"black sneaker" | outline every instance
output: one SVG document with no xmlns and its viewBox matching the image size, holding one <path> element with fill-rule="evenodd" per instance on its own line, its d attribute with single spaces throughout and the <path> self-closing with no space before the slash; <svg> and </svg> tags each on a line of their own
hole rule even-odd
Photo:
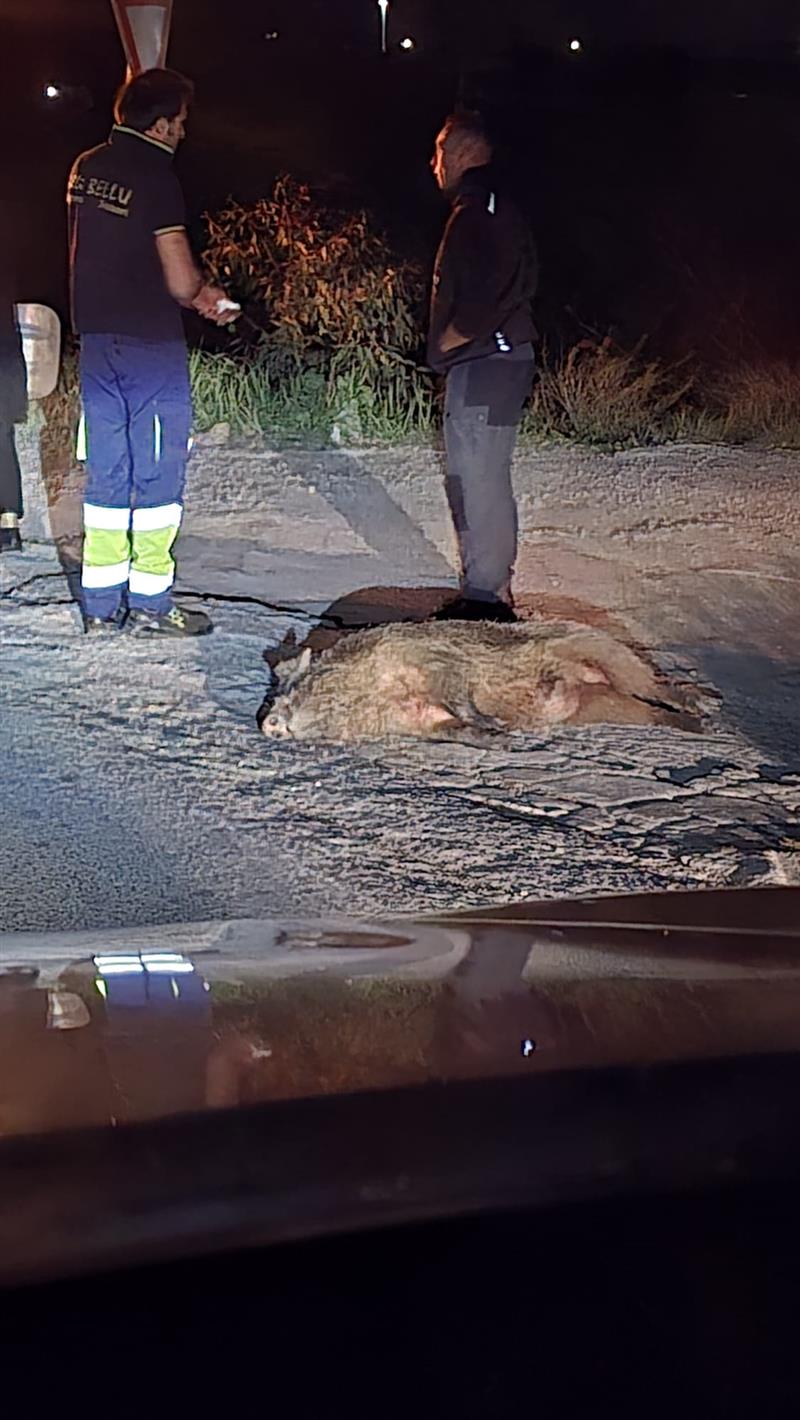
<svg viewBox="0 0 800 1420">
<path fill-rule="evenodd" d="M 120 629 L 120 622 L 119 617 L 105 618 L 83 615 L 83 622 L 85 634 L 97 637 L 117 634 Z"/>
<path fill-rule="evenodd" d="M 502 600 L 486 601 L 463 597 L 459 597 L 453 601 L 447 603 L 434 614 L 433 619 L 437 621 L 456 620 L 473 622 L 478 621 L 489 621 L 499 623 L 516 623 L 518 619 L 512 607 Z"/>
<path fill-rule="evenodd" d="M 18 552 L 22 550 L 22 541 L 20 532 L 18 527 L 13 526 L 11 527 L 0 527 L 0 553 L 7 552 Z"/>
<path fill-rule="evenodd" d="M 189 637 L 209 634 L 213 629 L 213 623 L 207 614 L 198 610 L 189 610 L 175 605 L 166 614 L 152 614 L 140 608 L 130 608 L 125 628 L 138 635 L 155 634 L 176 637 Z"/>
</svg>

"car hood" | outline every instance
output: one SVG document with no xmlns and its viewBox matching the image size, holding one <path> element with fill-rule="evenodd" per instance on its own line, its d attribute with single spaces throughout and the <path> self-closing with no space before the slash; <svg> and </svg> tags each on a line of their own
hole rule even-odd
<svg viewBox="0 0 800 1420">
<path fill-rule="evenodd" d="M 189 1112 L 459 1080 L 537 1075 L 797 1051 L 800 1042 L 800 888 L 766 888 L 526 903 L 424 919 L 231 921 L 101 933 L 0 935 L 0 1138 L 96 1125 L 121 1125 Z"/>
</svg>

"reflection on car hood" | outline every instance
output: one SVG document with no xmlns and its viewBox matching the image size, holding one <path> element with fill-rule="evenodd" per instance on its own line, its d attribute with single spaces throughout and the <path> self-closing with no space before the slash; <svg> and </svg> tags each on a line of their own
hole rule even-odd
<svg viewBox="0 0 800 1420">
<path fill-rule="evenodd" d="M 116 1124 L 270 1100 L 377 1090 L 418 1083 L 800 1051 L 800 889 L 775 888 L 545 902 L 422 920 L 234 922 L 107 933 L 0 936 L 0 1137 L 97 1124 Z"/>
</svg>

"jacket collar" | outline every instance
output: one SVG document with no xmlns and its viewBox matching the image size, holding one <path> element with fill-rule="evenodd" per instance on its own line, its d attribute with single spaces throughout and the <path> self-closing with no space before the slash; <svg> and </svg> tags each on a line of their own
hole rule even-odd
<svg viewBox="0 0 800 1420">
<path fill-rule="evenodd" d="M 453 205 L 466 197 L 475 195 L 485 197 L 493 190 L 493 173 L 489 164 L 480 166 L 468 169 L 462 176 L 452 196 Z"/>
<path fill-rule="evenodd" d="M 124 125 L 115 125 L 112 130 L 110 140 L 112 144 L 121 143 L 125 144 L 132 140 L 136 140 L 151 147 L 156 151 L 167 155 L 171 160 L 174 156 L 174 151 L 170 146 L 134 129 Z"/>
</svg>

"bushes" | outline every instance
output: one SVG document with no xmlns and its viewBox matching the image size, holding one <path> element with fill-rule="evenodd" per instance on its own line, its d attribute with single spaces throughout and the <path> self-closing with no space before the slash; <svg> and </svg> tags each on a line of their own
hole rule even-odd
<svg viewBox="0 0 800 1420">
<path fill-rule="evenodd" d="M 314 202 L 307 188 L 283 177 L 269 196 L 248 207 L 234 202 L 209 219 L 205 264 L 215 280 L 234 291 L 248 317 L 238 360 L 224 360 L 215 368 L 204 355 L 195 356 L 193 371 L 199 392 L 199 418 L 207 423 L 224 417 L 244 430 L 326 434 L 341 441 L 377 438 L 400 438 L 426 431 L 432 421 L 433 381 L 415 358 L 419 349 L 424 286 L 419 270 L 393 256 L 384 238 L 371 229 L 366 213 L 332 214 Z"/>
<path fill-rule="evenodd" d="M 306 188 L 282 178 L 271 195 L 248 208 L 233 202 L 208 221 L 207 269 L 243 303 L 246 315 L 233 338 L 226 333 L 224 354 L 202 349 L 191 352 L 191 368 L 197 430 L 226 422 L 235 434 L 285 440 L 351 444 L 429 438 L 438 427 L 440 394 L 435 380 L 418 361 L 424 317 L 424 284 L 420 271 L 396 258 L 362 213 L 337 216 L 316 205 Z M 539 352 L 539 376 L 523 426 L 523 438 L 535 441 L 560 440 L 610 449 L 675 440 L 770 444 L 800 449 L 800 369 L 787 364 L 731 365 L 726 372 L 691 370 L 687 361 L 670 367 L 646 355 L 644 341 L 628 352 L 600 337 L 582 341 L 561 356 Z M 47 462 L 53 484 L 60 486 L 71 464 L 78 410 L 75 360 L 66 355 L 59 390 L 45 402 Z"/>
<path fill-rule="evenodd" d="M 307 189 L 284 177 L 270 196 L 247 208 L 234 202 L 208 220 L 207 266 L 216 279 L 236 292 L 253 323 L 233 356 L 195 352 L 193 370 L 198 428 L 224 421 L 242 433 L 349 443 L 428 437 L 438 424 L 438 385 L 417 360 L 424 316 L 424 284 L 420 271 L 394 257 L 384 239 L 373 231 L 364 212 L 338 216 L 316 206 Z M 599 336 L 556 356 L 539 352 L 540 374 L 523 425 L 523 437 L 537 442 L 555 439 L 608 448 L 682 440 L 771 443 L 800 448 L 800 371 L 786 366 L 734 367 L 727 375 L 690 370 L 688 362 L 668 366 L 647 355 L 644 341 L 628 351 Z"/>
</svg>

